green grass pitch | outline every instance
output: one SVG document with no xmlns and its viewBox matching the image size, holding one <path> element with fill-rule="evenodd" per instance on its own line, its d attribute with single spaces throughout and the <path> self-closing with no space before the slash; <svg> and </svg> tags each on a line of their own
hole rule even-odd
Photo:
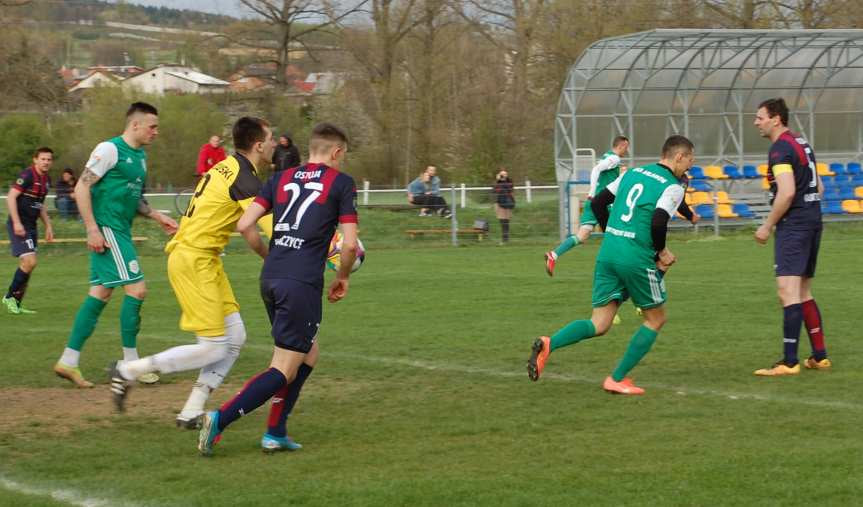
<svg viewBox="0 0 863 507">
<path fill-rule="evenodd" d="M 546 243 L 449 248 L 377 248 L 373 237 L 364 237 L 369 254 L 343 302 L 325 306 L 320 335 L 321 359 L 289 421 L 289 433 L 306 447 L 298 452 L 264 456 L 258 447 L 269 405 L 233 424 L 210 460 L 197 456 L 196 433 L 176 429 L 172 422 L 196 376 L 191 372 L 166 376 L 162 385 L 133 389 L 127 415 L 113 414 L 103 368 L 120 354 L 118 300 L 111 302 L 83 353 L 82 371 L 98 384 L 93 390 L 76 390 L 52 375 L 51 366 L 62 350 L 74 315 L 87 290 L 87 258 L 80 247 L 45 247 L 26 299 L 38 316 L 0 315 L 0 505 L 132 505 L 136 506 L 333 505 L 757 505 L 859 505 L 863 494 L 859 473 L 863 447 L 859 424 L 863 417 L 863 354 L 860 349 L 861 228 L 832 225 L 824 235 L 815 293 L 823 313 L 833 372 L 804 371 L 796 378 L 757 379 L 751 372 L 781 357 L 781 312 L 774 289 L 771 248 L 759 247 L 743 232 L 717 241 L 674 233 L 669 245 L 680 259 L 668 275 L 668 321 L 652 351 L 632 374 L 648 394 L 632 398 L 608 395 L 599 387 L 623 353 L 639 321 L 630 303 L 621 308 L 623 322 L 606 335 L 553 353 L 542 381 L 530 383 L 524 370 L 532 339 L 589 314 L 592 271 L 598 241 L 575 250 L 561 260 L 554 278 L 545 276 L 541 259 Z M 260 260 L 235 244 L 224 258 L 250 337 L 227 383 L 215 393 L 211 404 L 228 399 L 246 379 L 267 366 L 272 346 L 257 284 Z M 138 347 L 144 355 L 193 340 L 177 328 L 179 314 L 157 246 L 146 248 L 142 262 L 149 288 Z M 5 254 L 0 260 L 0 277 L 4 290 L 16 263 Z M 801 340 L 801 357 L 809 354 L 805 331 Z"/>
</svg>

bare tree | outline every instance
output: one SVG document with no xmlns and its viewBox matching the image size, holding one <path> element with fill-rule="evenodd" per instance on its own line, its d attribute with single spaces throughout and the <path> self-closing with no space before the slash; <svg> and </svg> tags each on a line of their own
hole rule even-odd
<svg viewBox="0 0 863 507">
<path fill-rule="evenodd" d="M 766 27 L 769 23 L 770 19 L 769 12 L 772 8 L 773 0 L 703 0 L 705 8 L 709 12 L 719 16 L 718 22 L 722 27 L 729 28 L 741 28 L 745 29 L 762 28 Z"/>
<path fill-rule="evenodd" d="M 355 13 L 359 12 L 369 0 L 353 0 L 347 8 L 341 7 L 341 2 L 332 2 L 328 0 L 239 0 L 241 4 L 257 14 L 273 29 L 269 32 L 263 32 L 247 25 L 248 29 L 241 29 L 227 36 L 232 42 L 247 47 L 274 52 L 275 56 L 267 61 L 276 64 L 275 82 L 285 89 L 288 84 L 286 70 L 291 60 L 291 47 L 298 46 L 303 48 L 312 55 L 316 48 L 312 45 L 308 44 L 306 40 L 310 35 L 323 32 Z"/>
<path fill-rule="evenodd" d="M 787 28 L 802 28 L 807 29 L 834 28 L 848 23 L 842 17 L 852 9 L 854 4 L 859 6 L 859 2 L 844 0 L 771 0 L 771 6 L 774 10 L 779 21 Z"/>
</svg>

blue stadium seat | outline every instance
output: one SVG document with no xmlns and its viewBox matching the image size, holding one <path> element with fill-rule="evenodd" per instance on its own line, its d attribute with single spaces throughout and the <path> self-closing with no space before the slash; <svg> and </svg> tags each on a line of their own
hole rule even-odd
<svg viewBox="0 0 863 507">
<path fill-rule="evenodd" d="M 689 174 L 691 178 L 696 179 L 705 179 L 705 175 L 703 170 L 704 169 L 699 166 L 692 166 L 689 170 Z"/>
<path fill-rule="evenodd" d="M 863 184 L 863 173 L 855 173 L 857 174 L 853 174 L 850 181 L 855 184 L 859 185 Z"/>
<path fill-rule="evenodd" d="M 704 219 L 710 219 L 714 218 L 714 206 L 707 204 L 703 204 L 695 207 L 695 211 Z"/>
<path fill-rule="evenodd" d="M 723 171 L 730 179 L 739 179 L 743 178 L 743 176 L 735 165 L 726 165 L 723 167 Z"/>
<path fill-rule="evenodd" d="M 842 180 L 834 177 L 830 177 L 822 176 L 821 178 L 822 182 L 826 188 L 835 188 L 842 184 Z M 847 178 L 844 183 L 848 183 Z"/>
<path fill-rule="evenodd" d="M 854 189 L 853 188 L 858 185 L 846 178 L 837 178 L 833 181 L 832 185 L 837 187 L 840 189 L 850 188 Z"/>
<path fill-rule="evenodd" d="M 841 174 L 845 174 L 846 170 L 844 164 L 843 164 L 835 162 L 829 165 L 830 170 L 838 175 Z"/>
<path fill-rule="evenodd" d="M 751 210 L 747 204 L 742 203 L 732 204 L 732 211 L 739 216 L 743 218 L 750 218 L 754 216 L 754 214 Z"/>
<path fill-rule="evenodd" d="M 846 167 L 846 172 L 853 175 L 860 174 L 863 170 L 861 170 L 861 164 L 856 162 L 849 162 Z"/>
<path fill-rule="evenodd" d="M 746 178 L 755 179 L 761 177 L 757 170 L 757 168 L 753 165 L 743 165 L 743 176 Z"/>
<path fill-rule="evenodd" d="M 713 188 L 703 180 L 690 180 L 690 187 L 697 191 L 709 192 Z"/>
<path fill-rule="evenodd" d="M 841 205 L 841 201 L 827 201 L 822 203 L 822 212 L 829 214 L 843 214 L 845 213 Z"/>
<path fill-rule="evenodd" d="M 841 200 L 840 195 L 839 189 L 835 187 L 827 188 L 825 186 L 825 191 L 823 199 L 826 201 L 837 201 Z"/>
<path fill-rule="evenodd" d="M 857 200 L 853 187 L 840 187 L 839 194 L 839 200 Z"/>
</svg>

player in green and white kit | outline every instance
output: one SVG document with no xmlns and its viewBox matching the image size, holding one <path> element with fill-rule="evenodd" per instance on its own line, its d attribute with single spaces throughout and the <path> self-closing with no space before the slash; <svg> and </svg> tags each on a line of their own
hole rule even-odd
<svg viewBox="0 0 863 507">
<path fill-rule="evenodd" d="M 631 296 L 635 305 L 643 311 L 644 323 L 634 335 L 626 352 L 615 370 L 603 383 L 603 388 L 610 392 L 625 394 L 642 394 L 644 390 L 634 385 L 627 375 L 649 351 L 666 319 L 663 305 L 667 297 L 663 276 L 676 259 L 666 245 L 667 223 L 683 201 L 684 190 L 679 181 L 694 161 L 694 145 L 684 136 L 671 136 L 662 148 L 662 160 L 658 163 L 631 169 L 610 184 L 592 200 L 591 207 L 605 233 L 595 265 L 592 300 L 593 312 L 590 319 L 573 321 L 550 337 L 543 336 L 535 340 L 528 363 L 528 373 L 531 380 L 538 380 L 551 351 L 607 332 L 620 305 Z M 606 208 L 613 202 L 611 212 Z"/>
<path fill-rule="evenodd" d="M 589 238 L 595 227 L 598 223 L 590 205 L 592 199 L 605 189 L 607 185 L 616 180 L 626 167 L 621 165 L 621 158 L 627 153 L 629 146 L 629 139 L 624 136 L 616 136 L 613 141 L 611 150 L 607 151 L 596 165 L 592 168 L 590 176 L 590 187 L 587 199 L 580 218 L 580 224 L 576 234 L 568 237 L 553 250 L 545 253 L 546 270 L 549 276 L 553 275 L 556 260 L 562 255 L 578 245 L 585 243 Z"/>
<path fill-rule="evenodd" d="M 81 387 L 92 387 L 92 383 L 85 380 L 79 369 L 80 351 L 91 334 L 115 287 L 123 287 L 125 294 L 120 314 L 120 327 L 125 361 L 138 359 L 136 340 L 140 325 L 140 309 L 147 290 L 132 239 L 131 228 L 134 217 L 139 214 L 154 219 L 169 234 L 176 232 L 177 224 L 174 220 L 150 208 L 143 196 L 143 189 L 147 173 L 145 152 L 141 147 L 151 144 L 158 134 L 158 114 L 154 106 L 139 102 L 131 105 L 126 116 L 126 126 L 122 135 L 101 143 L 93 151 L 75 189 L 76 201 L 87 231 L 87 243 L 90 250 L 90 288 L 87 298 L 79 309 L 66 348 L 54 368 L 55 373 Z M 158 377 L 154 375 L 138 379 L 149 384 L 157 381 Z"/>
</svg>

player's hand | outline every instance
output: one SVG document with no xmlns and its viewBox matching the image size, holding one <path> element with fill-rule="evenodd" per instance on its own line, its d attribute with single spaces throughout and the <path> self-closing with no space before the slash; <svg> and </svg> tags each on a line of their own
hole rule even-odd
<svg viewBox="0 0 863 507">
<path fill-rule="evenodd" d="M 110 248 L 110 245 L 107 243 L 102 234 L 97 228 L 92 229 L 87 229 L 87 245 L 90 250 L 97 253 L 101 253 L 105 251 L 106 248 Z"/>
<path fill-rule="evenodd" d="M 691 224 L 695 225 L 696 224 L 700 221 L 701 217 L 702 216 L 696 213 L 694 211 L 692 216 L 691 223 Z"/>
<path fill-rule="evenodd" d="M 348 291 L 349 283 L 347 279 L 342 279 L 336 278 L 330 286 L 327 295 L 329 302 L 333 303 L 337 302 L 345 297 Z"/>
<path fill-rule="evenodd" d="M 628 170 L 628 166 L 621 164 L 619 167 L 619 172 L 622 173 L 626 172 Z"/>
<path fill-rule="evenodd" d="M 19 222 L 15 222 L 13 225 L 13 230 L 14 234 L 21 237 L 25 237 L 26 235 L 26 231 L 22 224 Z"/>
<path fill-rule="evenodd" d="M 659 258 L 656 263 L 657 267 L 664 272 L 668 270 L 668 268 L 676 262 L 676 258 L 672 252 L 666 248 L 658 253 Z"/>
<path fill-rule="evenodd" d="M 53 226 L 47 226 L 46 229 L 45 234 L 45 238 L 46 242 L 53 242 L 55 237 L 54 236 Z"/>
<path fill-rule="evenodd" d="M 758 228 L 754 234 L 754 238 L 758 243 L 763 245 L 766 244 L 770 237 L 771 232 L 772 228 L 765 223 Z"/>
<path fill-rule="evenodd" d="M 173 234 L 177 232 L 178 228 L 177 222 L 173 219 L 163 214 L 156 215 L 156 220 L 167 234 Z"/>
</svg>

